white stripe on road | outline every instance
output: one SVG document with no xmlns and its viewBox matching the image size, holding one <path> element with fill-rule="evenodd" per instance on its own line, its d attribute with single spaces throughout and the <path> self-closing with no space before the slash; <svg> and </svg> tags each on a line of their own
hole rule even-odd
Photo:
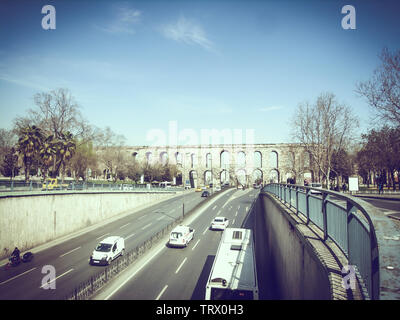
<svg viewBox="0 0 400 320">
<path fill-rule="evenodd" d="M 131 223 L 128 223 L 124 225 L 119 228 L 122 229 L 129 225 Z"/>
<path fill-rule="evenodd" d="M 65 275 L 74 270 L 72 267 L 71 269 L 67 271 L 55 278 L 50 281 L 46 282 L 39 287 L 40 288 L 45 287 L 43 286 L 48 286 L 49 284 L 53 282 L 57 279 Z"/>
<path fill-rule="evenodd" d="M 73 252 L 81 248 L 81 246 L 78 247 L 67 252 L 61 255 L 60 254 L 60 258 L 66 256 L 64 255 L 68 255 L 68 254 Z"/>
<path fill-rule="evenodd" d="M 96 238 L 96 240 L 104 237 L 107 235 L 111 234 L 109 233 L 107 233 L 103 235 Z"/>
<path fill-rule="evenodd" d="M 186 256 L 175 272 L 176 275 L 180 270 L 184 263 L 186 262 L 187 258 Z"/>
<path fill-rule="evenodd" d="M 125 240 L 126 240 L 134 236 L 135 234 L 136 233 L 132 234 L 126 237 Z"/>
<path fill-rule="evenodd" d="M 217 216 L 221 214 L 221 210 L 219 210 L 217 214 Z"/>
<path fill-rule="evenodd" d="M 146 214 L 142 216 L 137 219 L 140 220 L 146 216 Z"/>
<path fill-rule="evenodd" d="M 217 205 L 216 205 L 211 209 L 214 210 L 217 208 Z"/>
<path fill-rule="evenodd" d="M 204 235 L 207 231 L 209 228 L 208 226 L 204 231 L 203 234 Z"/>
<path fill-rule="evenodd" d="M 163 219 L 164 217 L 165 216 L 160 216 L 162 217 L 157 218 L 157 221 L 159 221 Z"/>
<path fill-rule="evenodd" d="M 235 216 L 235 218 L 238 214 L 238 211 L 236 211 Z"/>
<path fill-rule="evenodd" d="M 153 224 L 151 223 L 148 224 L 140 229 L 144 230 Z"/>
<path fill-rule="evenodd" d="M 162 295 L 168 287 L 168 285 L 166 285 L 161 291 L 158 296 L 157 296 L 155 300 L 159 300 Z"/>
<path fill-rule="evenodd" d="M 200 239 L 198 239 L 198 240 L 192 248 L 192 250 L 194 250 L 200 241 Z"/>
<path fill-rule="evenodd" d="M 32 271 L 36 269 L 36 267 L 33 268 L 22 273 L 18 275 L 4 281 L 0 283 L 0 285 L 2 285 L 19 277 Z"/>
</svg>

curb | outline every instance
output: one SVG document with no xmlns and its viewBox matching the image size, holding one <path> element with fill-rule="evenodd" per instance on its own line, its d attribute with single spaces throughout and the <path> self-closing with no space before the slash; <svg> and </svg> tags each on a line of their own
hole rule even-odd
<svg viewBox="0 0 400 320">
<path fill-rule="evenodd" d="M 352 196 L 361 198 L 365 198 L 381 200 L 387 200 L 396 201 L 400 201 L 400 197 L 397 198 L 393 197 L 386 197 L 378 196 L 362 195 L 352 195 Z"/>
</svg>

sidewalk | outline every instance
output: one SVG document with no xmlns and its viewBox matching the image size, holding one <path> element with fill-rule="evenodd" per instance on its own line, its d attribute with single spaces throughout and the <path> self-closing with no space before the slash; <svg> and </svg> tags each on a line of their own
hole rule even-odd
<svg viewBox="0 0 400 320">
<path fill-rule="evenodd" d="M 379 247 L 380 273 L 380 300 L 400 300 L 400 202 L 399 203 L 398 210 L 389 214 L 383 210 L 379 210 L 379 208 L 375 207 L 377 210 L 370 210 L 370 217 L 374 225 Z M 363 198 L 400 201 L 400 197 L 400 193 L 394 194 L 383 194 L 360 193 L 352 196 Z"/>
<path fill-rule="evenodd" d="M 385 200 L 396 201 L 400 201 L 400 192 L 395 192 L 397 193 L 391 192 L 393 193 L 386 193 L 382 194 L 374 193 L 361 193 L 355 194 L 352 196 L 363 198 L 372 199 Z M 400 202 L 399 204 L 399 212 L 397 213 L 392 213 L 388 215 L 387 216 L 393 219 L 399 220 L 400 222 Z"/>
<path fill-rule="evenodd" d="M 400 201 L 400 192 L 396 192 L 390 191 L 392 192 L 386 192 L 382 194 L 376 193 L 359 193 L 353 194 L 353 196 L 369 198 L 377 199 L 394 200 Z"/>
</svg>

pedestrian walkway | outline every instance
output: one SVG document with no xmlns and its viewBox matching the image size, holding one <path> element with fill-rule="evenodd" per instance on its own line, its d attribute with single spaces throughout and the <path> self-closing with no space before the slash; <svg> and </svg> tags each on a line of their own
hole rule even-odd
<svg viewBox="0 0 400 320">
<path fill-rule="evenodd" d="M 390 194 L 361 194 L 353 195 L 361 198 L 368 199 L 388 200 L 393 201 L 399 201 L 398 209 L 392 210 L 388 210 L 375 206 L 376 210 L 369 211 L 371 220 L 373 222 L 378 242 L 379 251 L 380 273 L 380 299 L 385 300 L 400 300 L 400 194 Z"/>
</svg>

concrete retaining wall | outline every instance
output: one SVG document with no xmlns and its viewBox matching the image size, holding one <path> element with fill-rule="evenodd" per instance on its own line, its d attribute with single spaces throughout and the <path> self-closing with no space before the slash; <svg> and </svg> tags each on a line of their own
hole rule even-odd
<svg viewBox="0 0 400 320">
<path fill-rule="evenodd" d="M 153 192 L 138 193 L 128 192 L 113 192 L 109 193 L 76 193 L 40 194 L 25 196 L 14 196 L 0 197 L 0 259 L 5 257 L 17 246 L 20 250 L 24 251 L 50 241 L 69 234 L 94 224 L 124 213 L 129 213 L 175 196 L 175 192 L 168 193 Z"/>
<path fill-rule="evenodd" d="M 271 196 L 267 194 L 260 194 L 254 209 L 256 213 L 254 225 L 255 230 L 255 244 L 257 259 L 257 265 L 260 287 L 265 286 L 267 293 L 262 299 L 288 299 L 327 300 L 334 299 L 331 278 L 325 263 L 311 241 L 321 242 L 315 234 L 310 233 L 309 237 L 304 234 L 303 227 L 309 228 L 303 224 L 290 217 L 287 209 Z"/>
</svg>

